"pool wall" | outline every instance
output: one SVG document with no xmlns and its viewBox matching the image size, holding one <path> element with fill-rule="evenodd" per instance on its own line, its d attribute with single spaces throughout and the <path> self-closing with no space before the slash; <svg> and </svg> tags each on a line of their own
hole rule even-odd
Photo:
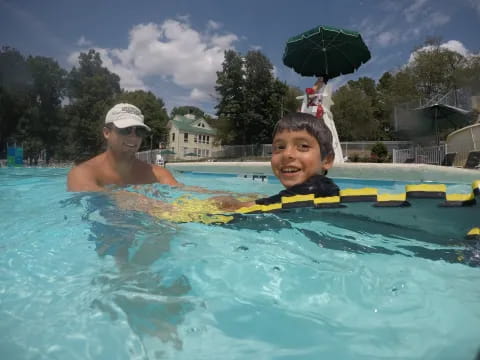
<svg viewBox="0 0 480 360">
<path fill-rule="evenodd" d="M 410 181 L 426 182 L 429 181 L 451 183 L 471 183 L 476 180 L 480 180 L 480 170 L 474 170 L 423 164 L 407 164 L 345 163 L 336 165 L 329 171 L 328 176 L 335 178 L 353 178 L 387 180 Z M 231 174 L 242 174 L 273 175 L 269 162 L 249 162 L 196 162 L 174 163 L 167 163 L 166 167 L 171 170 L 208 173 Z"/>
</svg>

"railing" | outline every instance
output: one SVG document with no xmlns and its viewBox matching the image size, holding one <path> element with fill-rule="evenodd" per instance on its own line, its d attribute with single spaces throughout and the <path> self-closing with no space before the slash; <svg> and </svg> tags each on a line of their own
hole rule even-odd
<svg viewBox="0 0 480 360">
<path fill-rule="evenodd" d="M 266 160 L 270 158 L 272 151 L 272 144 L 252 144 L 250 145 L 229 145 L 223 146 L 220 150 L 212 152 L 211 155 L 206 159 L 237 159 L 253 157 L 265 159 Z M 345 156 L 351 159 L 355 156 L 366 157 L 370 156 L 372 147 L 378 142 L 376 141 L 363 141 L 361 142 L 341 142 L 342 151 Z M 397 150 L 412 147 L 412 143 L 408 141 L 384 141 L 383 143 L 387 148 L 389 154 L 393 154 L 393 150 Z M 150 163 L 155 163 L 156 155 L 161 151 L 157 149 L 158 150 L 145 151 L 137 153 L 137 158 Z M 175 155 L 161 155 L 168 160 L 180 160 L 179 158 L 175 158 Z M 195 159 L 204 161 L 205 159 L 200 157 Z"/>
<path fill-rule="evenodd" d="M 141 160 L 148 163 L 152 164 L 155 163 L 156 159 L 156 155 L 161 153 L 162 149 L 156 149 L 154 150 L 150 150 L 139 152 L 136 153 L 136 157 Z M 168 160 L 170 155 L 162 155 L 162 158 Z"/>
<path fill-rule="evenodd" d="M 426 147 L 424 148 L 418 146 L 407 149 L 393 149 L 393 163 L 420 163 L 441 165 L 444 158 L 447 152 L 447 145 L 443 144 L 439 146 Z"/>
<path fill-rule="evenodd" d="M 341 142 L 342 152 L 344 156 L 351 159 L 354 156 L 369 157 L 371 152 L 372 147 L 379 141 L 360 141 L 358 142 Z M 382 143 L 385 145 L 390 155 L 393 154 L 393 150 L 398 149 L 403 149 L 411 147 L 412 143 L 409 141 L 383 141 Z"/>
<path fill-rule="evenodd" d="M 231 158 L 254 157 L 263 157 L 267 158 L 270 157 L 272 150 L 272 144 L 253 144 L 251 145 L 227 145 L 222 147 L 222 150 L 212 152 L 212 158 Z"/>
<path fill-rule="evenodd" d="M 454 166 L 464 166 L 468 157 L 468 154 L 472 151 L 476 151 L 480 150 L 480 123 L 477 123 L 470 126 L 461 129 L 454 132 L 450 134 L 447 138 L 448 151 L 451 153 L 456 153 L 454 160 Z"/>
</svg>

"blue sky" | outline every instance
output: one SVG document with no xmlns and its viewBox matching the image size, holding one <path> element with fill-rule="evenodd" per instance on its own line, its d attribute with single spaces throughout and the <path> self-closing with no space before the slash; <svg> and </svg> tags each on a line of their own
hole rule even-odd
<svg viewBox="0 0 480 360">
<path fill-rule="evenodd" d="M 480 0 L 341 0 L 331 1 L 275 0 L 247 0 L 241 1 L 219 0 L 126 1 L 101 0 L 63 1 L 43 0 L 0 0 L 0 44 L 16 48 L 26 55 L 41 55 L 55 58 L 64 68 L 69 69 L 74 65 L 79 52 L 94 48 L 100 52 L 105 65 L 121 77 L 121 86 L 128 90 L 139 89 L 150 90 L 165 101 L 167 109 L 182 105 L 196 105 L 209 112 L 214 112 L 214 90 L 216 71 L 220 70 L 225 49 L 234 49 L 244 54 L 251 49 L 260 49 L 274 65 L 276 76 L 289 84 L 303 88 L 311 85 L 314 79 L 299 76 L 281 63 L 285 42 L 288 38 L 320 24 L 347 28 L 361 33 L 372 54 L 372 59 L 355 73 L 334 79 L 334 87 L 361 76 L 368 76 L 377 79 L 386 71 L 397 69 L 407 63 L 414 49 L 429 36 L 441 37 L 445 46 L 466 55 L 480 53 Z"/>
</svg>

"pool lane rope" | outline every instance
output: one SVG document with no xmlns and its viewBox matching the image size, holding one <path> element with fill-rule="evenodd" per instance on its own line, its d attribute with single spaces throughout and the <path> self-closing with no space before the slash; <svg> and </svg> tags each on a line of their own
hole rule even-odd
<svg viewBox="0 0 480 360">
<path fill-rule="evenodd" d="M 240 216 L 248 216 L 253 214 L 272 213 L 280 213 L 294 209 L 304 208 L 325 209 L 347 209 L 357 203 L 366 203 L 360 207 L 360 212 L 371 213 L 382 211 L 389 211 L 385 208 L 405 208 L 406 212 L 414 211 L 416 205 L 428 203 L 431 208 L 444 208 L 455 213 L 456 208 L 468 209 L 465 221 L 472 224 L 470 229 L 465 236 L 470 239 L 480 239 L 480 180 L 472 182 L 472 192 L 465 194 L 447 194 L 447 186 L 443 184 L 418 184 L 406 185 L 405 192 L 394 194 L 379 194 L 376 188 L 347 189 L 341 190 L 339 196 L 323 197 L 316 197 L 312 194 L 282 197 L 280 202 L 267 205 L 256 205 L 241 208 L 233 212 L 226 212 L 219 209 L 213 200 L 207 200 L 196 199 L 189 196 L 182 196 L 173 202 L 174 207 L 180 210 L 172 212 L 159 209 L 151 209 L 150 213 L 155 217 L 175 222 L 197 222 L 207 224 L 226 224 L 234 221 Z M 439 218 L 438 222 L 446 222 L 447 218 Z M 246 198 L 238 200 L 252 200 Z"/>
</svg>

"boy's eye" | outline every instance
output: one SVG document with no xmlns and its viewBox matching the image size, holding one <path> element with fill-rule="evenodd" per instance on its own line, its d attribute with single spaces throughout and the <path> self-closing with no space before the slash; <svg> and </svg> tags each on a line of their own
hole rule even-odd
<svg viewBox="0 0 480 360">
<path fill-rule="evenodd" d="M 298 147 L 300 151 L 306 151 L 310 149 L 310 145 L 306 144 L 300 144 Z"/>
<path fill-rule="evenodd" d="M 277 144 L 273 146 L 273 151 L 277 151 L 285 149 L 285 145 L 281 144 Z"/>
</svg>

